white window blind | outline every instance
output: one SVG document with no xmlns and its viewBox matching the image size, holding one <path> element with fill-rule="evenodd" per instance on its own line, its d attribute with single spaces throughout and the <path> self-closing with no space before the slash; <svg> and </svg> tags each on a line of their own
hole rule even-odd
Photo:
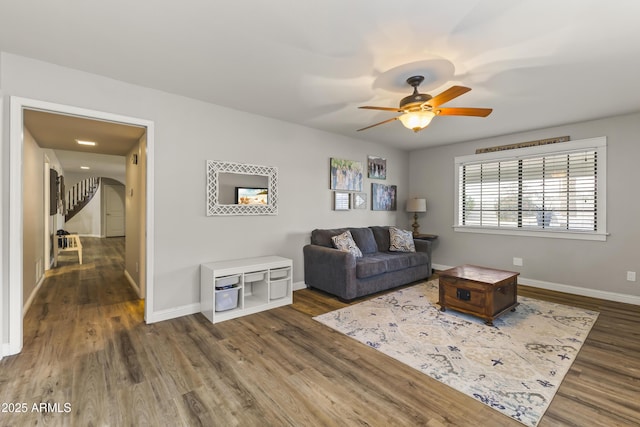
<svg viewBox="0 0 640 427">
<path fill-rule="evenodd" d="M 465 228 L 560 233 L 605 234 L 604 229 L 604 162 L 606 158 L 606 141 L 603 137 L 596 139 L 540 146 L 523 149 L 456 158 L 457 175 L 457 211 L 456 230 Z"/>
</svg>

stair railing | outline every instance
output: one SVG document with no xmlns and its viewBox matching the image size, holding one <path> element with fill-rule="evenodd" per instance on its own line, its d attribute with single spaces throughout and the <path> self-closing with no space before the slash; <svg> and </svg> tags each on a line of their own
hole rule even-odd
<svg viewBox="0 0 640 427">
<path fill-rule="evenodd" d="M 90 177 L 75 184 L 70 188 L 68 189 L 65 210 L 65 221 L 69 221 L 74 216 L 91 200 L 99 187 L 100 181 L 100 177 Z"/>
</svg>

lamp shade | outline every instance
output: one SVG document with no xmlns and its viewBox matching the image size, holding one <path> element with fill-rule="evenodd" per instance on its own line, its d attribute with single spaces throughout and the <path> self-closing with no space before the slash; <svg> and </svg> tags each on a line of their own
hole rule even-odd
<svg viewBox="0 0 640 427">
<path fill-rule="evenodd" d="M 408 200 L 407 199 L 406 210 L 408 212 L 426 212 L 426 199 L 422 198 L 413 198 Z"/>
</svg>

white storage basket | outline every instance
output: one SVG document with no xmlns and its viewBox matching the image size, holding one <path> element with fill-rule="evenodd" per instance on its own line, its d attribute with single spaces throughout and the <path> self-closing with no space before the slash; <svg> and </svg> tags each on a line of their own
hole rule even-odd
<svg viewBox="0 0 640 427">
<path fill-rule="evenodd" d="M 245 282 L 255 282 L 259 281 L 264 280 L 266 273 L 266 271 L 261 271 L 257 272 L 245 273 L 245 274 L 244 278 Z"/>
<path fill-rule="evenodd" d="M 270 299 L 273 300 L 283 298 L 287 295 L 287 291 L 288 281 L 286 280 L 279 281 L 270 283 Z"/>
<path fill-rule="evenodd" d="M 271 280 L 280 279 L 286 278 L 288 276 L 290 269 L 288 268 L 282 268 L 278 269 L 274 269 L 270 270 L 270 278 Z"/>
<path fill-rule="evenodd" d="M 236 308 L 238 305 L 238 300 L 239 288 L 232 288 L 228 289 L 215 291 L 215 311 L 217 312 L 230 310 Z"/>
<path fill-rule="evenodd" d="M 235 275 L 231 276 L 227 276 L 219 277 L 215 279 L 215 285 L 216 289 L 221 288 L 227 287 L 238 284 L 239 282 L 240 276 L 238 275 Z"/>
</svg>

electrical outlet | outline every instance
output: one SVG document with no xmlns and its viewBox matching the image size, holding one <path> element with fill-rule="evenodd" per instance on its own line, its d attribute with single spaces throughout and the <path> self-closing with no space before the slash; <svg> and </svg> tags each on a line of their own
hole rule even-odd
<svg viewBox="0 0 640 427">
<path fill-rule="evenodd" d="M 627 281 L 630 281 L 635 282 L 636 280 L 636 272 L 632 271 L 627 271 Z"/>
<path fill-rule="evenodd" d="M 519 257 L 514 257 L 513 260 L 513 265 L 516 266 L 523 266 L 523 259 Z"/>
</svg>

